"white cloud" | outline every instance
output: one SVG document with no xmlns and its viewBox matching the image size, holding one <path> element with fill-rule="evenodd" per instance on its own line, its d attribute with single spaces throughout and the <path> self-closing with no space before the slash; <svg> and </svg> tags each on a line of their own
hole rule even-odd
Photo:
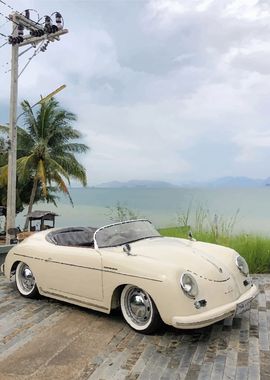
<svg viewBox="0 0 270 380">
<path fill-rule="evenodd" d="M 67 84 L 67 88 L 58 95 L 59 101 L 78 115 L 77 127 L 81 130 L 93 151 L 83 160 L 89 172 L 90 184 L 116 179 L 145 178 L 175 180 L 186 177 L 204 179 L 215 176 L 241 174 L 257 176 L 257 164 L 264 176 L 268 175 L 267 167 L 260 165 L 266 158 L 269 137 L 268 124 L 270 113 L 268 104 L 270 83 L 269 71 L 270 63 L 270 16 L 268 3 L 262 1 L 178 0 L 120 2 L 49 1 L 45 3 L 32 0 L 30 4 L 26 1 L 19 3 L 22 9 L 27 7 L 38 8 L 41 14 L 58 9 L 63 13 L 66 25 L 71 31 L 59 41 L 49 45 L 47 51 L 36 56 L 20 79 L 19 99 L 28 98 L 32 104 L 42 95 L 46 95 L 61 84 Z M 1 84 L 0 101 L 2 105 L 8 103 L 9 91 L 9 75 L 4 75 L 2 69 L 0 78 Z M 9 58 L 9 49 L 1 49 L 0 66 Z M 27 53 L 21 60 L 21 65 L 29 59 Z M 205 159 L 203 172 L 201 166 L 201 156 Z M 210 151 L 216 152 L 214 161 Z"/>
</svg>

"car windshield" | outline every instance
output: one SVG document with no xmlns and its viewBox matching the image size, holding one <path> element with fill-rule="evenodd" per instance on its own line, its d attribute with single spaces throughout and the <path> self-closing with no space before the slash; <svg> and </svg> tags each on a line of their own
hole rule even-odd
<svg viewBox="0 0 270 380">
<path fill-rule="evenodd" d="M 100 229 L 96 232 L 95 237 L 96 242 L 98 247 L 101 248 L 117 246 L 122 245 L 136 241 L 149 238 L 158 237 L 161 235 L 150 222 L 146 220 L 137 220 L 135 221 L 123 222 L 107 226 Z"/>
</svg>

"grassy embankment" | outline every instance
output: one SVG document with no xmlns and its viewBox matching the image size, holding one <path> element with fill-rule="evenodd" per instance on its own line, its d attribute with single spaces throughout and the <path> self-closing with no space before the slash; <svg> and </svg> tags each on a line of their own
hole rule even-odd
<svg viewBox="0 0 270 380">
<path fill-rule="evenodd" d="M 221 217 L 214 215 L 214 219 L 210 217 L 208 212 L 205 212 L 201 209 L 195 213 L 195 220 L 193 226 L 190 222 L 189 224 L 190 218 L 188 214 L 178 216 L 178 220 L 180 227 L 163 228 L 159 230 L 162 235 L 166 236 L 187 238 L 189 229 L 191 229 L 193 235 L 196 240 L 206 242 L 227 246 L 236 250 L 239 254 L 245 258 L 249 266 L 250 273 L 270 273 L 270 238 L 265 237 L 254 234 L 236 234 L 232 232 L 237 218 L 238 212 L 230 220 L 226 221 Z M 188 213 L 190 215 L 190 209 Z"/>
<path fill-rule="evenodd" d="M 225 218 L 216 214 L 211 214 L 209 210 L 201 206 L 197 207 L 194 212 L 191 202 L 186 211 L 178 214 L 177 223 L 178 227 L 164 228 L 158 230 L 164 236 L 187 238 L 190 230 L 196 240 L 206 242 L 227 246 L 237 251 L 240 255 L 244 257 L 249 265 L 250 273 L 270 273 L 270 238 L 265 237 L 254 234 L 247 234 L 243 233 L 239 234 L 234 234 L 234 228 L 237 221 L 239 210 L 230 218 Z M 130 209 L 119 202 L 117 202 L 116 206 L 108 207 L 108 215 L 110 220 L 114 222 L 132 219 L 144 218 L 135 211 Z"/>
</svg>

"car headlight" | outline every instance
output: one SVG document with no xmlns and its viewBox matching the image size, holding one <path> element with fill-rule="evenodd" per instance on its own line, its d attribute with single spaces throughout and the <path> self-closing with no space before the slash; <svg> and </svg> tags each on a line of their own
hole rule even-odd
<svg viewBox="0 0 270 380">
<path fill-rule="evenodd" d="M 196 281 L 194 277 L 189 273 L 186 273 L 186 272 L 182 274 L 180 280 L 180 284 L 183 291 L 187 296 L 191 298 L 195 298 L 198 294 L 198 286 Z"/>
<path fill-rule="evenodd" d="M 241 273 L 245 275 L 246 276 L 248 275 L 249 271 L 248 265 L 246 261 L 243 257 L 239 255 L 240 256 L 237 256 L 236 260 L 236 264 Z"/>
</svg>

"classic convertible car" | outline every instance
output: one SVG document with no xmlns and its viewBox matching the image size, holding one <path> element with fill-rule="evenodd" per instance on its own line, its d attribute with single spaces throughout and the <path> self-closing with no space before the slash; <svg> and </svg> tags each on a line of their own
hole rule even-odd
<svg viewBox="0 0 270 380">
<path fill-rule="evenodd" d="M 162 321 L 177 328 L 196 328 L 205 326 L 247 310 L 252 299 L 256 296 L 257 290 L 250 277 L 247 263 L 241 256 L 231 249 L 216 245 L 183 239 L 162 237 L 148 220 L 132 220 L 102 227 L 98 229 L 82 227 L 78 228 L 62 228 L 38 232 L 14 247 L 8 254 L 2 269 L 9 280 L 15 275 L 16 286 L 22 296 L 32 298 L 40 294 L 107 313 L 116 308 L 120 307 L 125 320 L 134 330 L 149 334 L 157 329 Z"/>
</svg>

